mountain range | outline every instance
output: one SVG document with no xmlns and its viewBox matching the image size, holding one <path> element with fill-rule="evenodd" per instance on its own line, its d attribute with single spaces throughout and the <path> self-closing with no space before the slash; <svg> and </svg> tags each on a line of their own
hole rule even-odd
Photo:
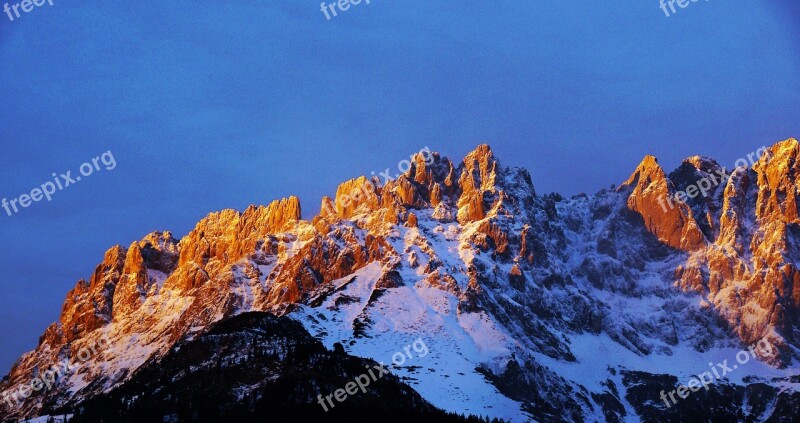
<svg viewBox="0 0 800 423">
<path fill-rule="evenodd" d="M 314 217 L 303 220 L 298 197 L 283 198 L 268 205 L 210 213 L 180 240 L 167 231 L 154 232 L 128 245 L 109 248 L 89 280 L 80 280 L 66 296 L 59 320 L 46 329 L 34 350 L 21 356 L 0 384 L 0 416 L 7 421 L 72 414 L 73 421 L 237 421 L 264 420 L 377 418 L 452 421 L 502 420 L 507 421 L 793 421 L 800 412 L 800 220 L 800 143 L 790 138 L 763 149 L 747 163 L 729 170 L 708 157 L 692 156 L 669 174 L 649 155 L 623 183 L 590 195 L 538 194 L 526 169 L 503 167 L 488 145 L 480 145 L 459 163 L 427 149 L 413 156 L 406 171 L 395 178 L 361 177 L 341 183 L 334 197 L 324 197 Z M 343 401 L 324 400 L 376 365 L 388 368 L 388 375 Z M 66 361 L 66 367 L 56 376 L 45 371 Z M 423 341 L 426 354 L 407 348 Z"/>
</svg>

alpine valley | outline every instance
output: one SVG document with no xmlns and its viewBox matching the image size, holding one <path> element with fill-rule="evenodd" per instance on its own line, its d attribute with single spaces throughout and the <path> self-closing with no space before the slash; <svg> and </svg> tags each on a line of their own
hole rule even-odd
<svg viewBox="0 0 800 423">
<path fill-rule="evenodd" d="M 10 421 L 68 415 L 74 422 L 223 421 L 474 421 L 481 419 L 519 422 L 796 421 L 800 409 L 800 143 L 791 138 L 771 146 L 753 164 L 725 170 L 711 158 L 692 156 L 669 174 L 649 155 L 622 184 L 590 195 L 537 194 L 527 170 L 503 167 L 488 145 L 480 145 L 459 163 L 432 152 L 416 154 L 408 171 L 392 180 L 357 178 L 340 185 L 334 198 L 323 197 L 319 213 L 304 221 L 299 200 L 293 196 L 262 206 L 210 213 L 180 240 L 168 232 L 154 232 L 130 245 L 111 247 L 88 281 L 82 280 L 67 294 L 59 320 L 46 329 L 35 349 L 19 358 L 0 385 L 0 418 Z M 382 362 L 392 373 L 326 411 L 320 401 Z M 718 182 L 710 192 L 663 207 L 664 201 L 707 177 Z M 59 376 L 49 389 L 30 389 L 45 370 L 64 362 L 80 364 Z M 672 392 L 703 372 L 722 376 L 684 395 Z M 393 356 L 420 339 L 429 352 L 394 364 Z M 82 363 L 77 353 L 102 341 L 103 346 Z M 736 359 L 742 350 L 750 357 L 745 364 Z M 772 345 L 771 354 L 750 346 Z"/>
</svg>

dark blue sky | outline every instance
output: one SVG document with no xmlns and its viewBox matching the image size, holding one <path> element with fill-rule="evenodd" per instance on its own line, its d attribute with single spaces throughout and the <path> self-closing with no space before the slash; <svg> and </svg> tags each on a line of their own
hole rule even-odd
<svg viewBox="0 0 800 423">
<path fill-rule="evenodd" d="M 488 141 L 504 164 L 528 167 L 539 192 L 590 193 L 625 179 L 645 154 L 655 154 L 668 169 L 692 153 L 714 156 L 727 165 L 760 146 L 800 134 L 800 41 L 797 24 L 800 14 L 794 0 L 698 1 L 667 19 L 655 0 L 457 2 L 372 0 L 326 21 L 317 0 L 152 2 L 54 1 L 55 6 L 42 6 L 12 22 L 0 14 L 0 197 L 14 198 L 47 181 L 53 172 L 76 171 L 83 162 L 111 149 L 118 167 L 98 173 L 10 217 L 0 210 L 0 374 L 22 353 L 33 348 L 46 325 L 57 319 L 65 294 L 79 278 L 88 278 L 107 247 L 129 243 L 154 230 L 171 230 L 180 237 L 209 211 L 246 206 L 293 194 L 300 196 L 306 217 L 318 211 L 321 195 L 333 194 L 339 181 L 389 167 L 426 145 L 458 160 L 477 144 Z"/>
</svg>

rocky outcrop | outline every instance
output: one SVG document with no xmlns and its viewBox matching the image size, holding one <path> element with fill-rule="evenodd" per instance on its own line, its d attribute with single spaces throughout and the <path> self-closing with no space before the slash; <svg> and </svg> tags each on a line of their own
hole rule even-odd
<svg viewBox="0 0 800 423">
<path fill-rule="evenodd" d="M 376 185 L 365 177 L 361 176 L 341 184 L 337 189 L 335 203 L 336 211 L 338 216 L 345 219 L 352 217 L 359 211 L 368 213 L 377 210 L 380 204 L 377 191 Z"/>
<path fill-rule="evenodd" d="M 458 221 L 463 224 L 483 219 L 486 215 L 487 211 L 492 207 L 496 192 L 495 184 L 497 180 L 498 164 L 493 155 L 491 148 L 487 145 L 483 144 L 466 156 L 460 169 L 459 185 L 461 193 L 457 203 L 458 211 Z"/>
<path fill-rule="evenodd" d="M 301 213 L 299 199 L 291 197 L 273 202 L 268 206 L 250 206 L 242 213 L 230 210 L 212 213 L 198 223 L 190 233 L 180 241 L 180 252 L 179 267 L 184 278 L 168 278 L 166 285 L 168 289 L 176 288 L 183 291 L 187 291 L 197 287 L 208 279 L 212 278 L 226 266 L 240 259 L 256 249 L 257 244 L 270 234 L 289 229 L 288 225 L 300 219 Z M 194 275 L 198 269 L 209 276 L 197 278 L 188 278 L 184 277 Z"/>
<path fill-rule="evenodd" d="M 97 329 L 110 322 L 112 318 L 114 293 L 117 285 L 123 274 L 126 258 L 127 250 L 120 246 L 115 246 L 107 251 L 101 264 L 96 269 L 89 282 L 79 281 L 75 288 L 67 294 L 62 311 L 60 321 L 61 327 L 64 334 L 64 341 L 69 342 Z"/>
<path fill-rule="evenodd" d="M 160 287 L 160 283 L 175 270 L 179 258 L 178 243 L 169 232 L 162 233 L 154 232 L 140 241 L 135 242 L 128 248 L 122 273 L 114 291 L 113 300 L 113 312 L 114 318 L 124 318 L 143 304 L 147 297 L 156 294 Z"/>
<path fill-rule="evenodd" d="M 670 246 L 681 250 L 692 251 L 702 248 L 705 244 L 705 239 L 689 207 L 685 203 L 675 199 L 675 188 L 653 156 L 646 156 L 631 177 L 620 186 L 619 190 L 631 190 L 627 202 L 629 209 L 641 215 L 647 228 L 663 242 Z"/>
</svg>

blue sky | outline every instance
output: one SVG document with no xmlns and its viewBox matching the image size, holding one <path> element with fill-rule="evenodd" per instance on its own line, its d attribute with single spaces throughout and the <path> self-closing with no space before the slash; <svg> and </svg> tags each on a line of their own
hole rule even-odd
<svg viewBox="0 0 800 423">
<path fill-rule="evenodd" d="M 127 245 L 154 230 L 171 230 L 180 237 L 210 211 L 264 203 L 291 194 L 300 196 L 306 217 L 318 211 L 321 195 L 333 194 L 338 183 L 351 177 L 381 171 L 426 145 L 458 160 L 479 143 L 488 142 L 504 164 L 529 168 L 538 192 L 593 192 L 626 179 L 644 155 L 655 154 L 668 169 L 693 153 L 711 156 L 728 165 L 762 145 L 800 135 L 800 42 L 797 24 L 800 9 L 793 0 L 700 1 L 667 18 L 654 0 L 460 2 L 371 0 L 326 21 L 317 0 L 265 1 L 120 2 L 55 0 L 53 6 L 42 6 L 12 22 L 0 14 L 0 196 L 12 199 L 49 180 L 51 173 L 75 172 L 83 162 L 111 150 L 118 165 L 113 171 L 103 170 L 10 217 L 0 209 L 0 374 L 22 353 L 33 348 L 45 327 L 57 319 L 65 294 L 79 278 L 88 278 L 110 245 Z"/>
</svg>

